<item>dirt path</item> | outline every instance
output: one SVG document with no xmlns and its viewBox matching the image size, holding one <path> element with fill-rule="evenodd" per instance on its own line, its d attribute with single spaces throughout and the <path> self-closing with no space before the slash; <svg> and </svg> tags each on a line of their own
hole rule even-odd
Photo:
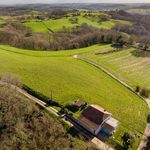
<svg viewBox="0 0 150 150">
<path fill-rule="evenodd" d="M 144 133 L 141 141 L 137 150 L 144 150 L 147 144 L 148 140 L 148 139 L 150 136 L 150 123 L 147 124 L 147 125 Z M 150 99 L 146 99 L 146 101 L 150 109 Z"/>
<path fill-rule="evenodd" d="M 146 148 L 147 143 L 148 141 L 148 137 L 150 137 L 150 124 L 147 124 L 145 131 L 139 146 L 137 150 L 145 150 Z"/>
</svg>

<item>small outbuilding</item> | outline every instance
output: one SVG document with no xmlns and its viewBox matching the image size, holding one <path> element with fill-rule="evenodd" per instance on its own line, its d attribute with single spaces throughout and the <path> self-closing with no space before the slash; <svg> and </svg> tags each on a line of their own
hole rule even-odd
<svg viewBox="0 0 150 150">
<path fill-rule="evenodd" d="M 87 104 L 87 103 L 79 99 L 75 101 L 73 105 L 75 107 L 78 109 L 80 108 L 84 108 Z"/>
</svg>

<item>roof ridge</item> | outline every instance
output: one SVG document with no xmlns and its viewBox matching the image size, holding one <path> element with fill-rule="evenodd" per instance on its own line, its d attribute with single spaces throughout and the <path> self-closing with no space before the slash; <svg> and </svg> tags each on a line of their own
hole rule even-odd
<svg viewBox="0 0 150 150">
<path fill-rule="evenodd" d="M 103 112 L 104 114 L 108 114 L 113 115 L 107 111 L 103 108 L 97 105 L 93 104 L 91 105 L 89 105 L 99 111 Z"/>
</svg>

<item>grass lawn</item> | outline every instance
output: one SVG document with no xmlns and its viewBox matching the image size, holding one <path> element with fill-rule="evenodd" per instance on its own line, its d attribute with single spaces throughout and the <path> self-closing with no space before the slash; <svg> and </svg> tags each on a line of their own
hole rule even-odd
<svg viewBox="0 0 150 150">
<path fill-rule="evenodd" d="M 64 105 L 72 102 L 78 98 L 83 99 L 90 104 L 97 104 L 104 108 L 108 111 L 112 113 L 114 117 L 120 121 L 120 125 L 118 131 L 114 134 L 114 138 L 115 142 L 121 143 L 121 137 L 125 131 L 133 133 L 137 133 L 140 137 L 144 130 L 146 124 L 146 120 L 148 112 L 148 108 L 146 103 L 136 95 L 106 74 L 91 65 L 87 64 L 72 57 L 73 54 L 86 52 L 104 49 L 106 49 L 110 46 L 104 45 L 97 45 L 82 49 L 76 50 L 53 52 L 34 51 L 28 50 L 24 50 L 0 45 L 0 72 L 5 73 L 12 73 L 20 77 L 23 83 L 27 85 L 36 91 L 38 91 L 49 97 L 51 96 L 51 89 L 53 92 L 53 99 L 54 99 Z M 141 139 L 137 139 L 133 149 L 137 149 L 136 148 L 140 140 Z"/>
<path fill-rule="evenodd" d="M 149 69 L 150 63 L 150 53 L 148 52 L 141 51 L 134 48 L 129 48 L 118 52 L 106 54 L 104 55 L 95 55 L 95 52 L 84 54 L 84 57 L 94 60 L 95 62 L 100 64 L 104 67 L 106 68 L 121 79 L 128 83 L 130 86 L 134 87 L 138 85 L 143 86 L 141 87 L 149 88 L 150 90 L 150 67 Z M 107 51 L 112 50 L 112 49 L 109 45 L 108 47 L 99 51 Z"/>
<path fill-rule="evenodd" d="M 71 28 L 79 24 L 71 24 L 68 19 L 69 18 L 62 18 L 60 19 L 54 20 L 52 19 L 41 22 L 36 22 L 36 20 L 32 20 L 28 22 L 24 23 L 27 27 L 31 27 L 32 28 L 34 32 L 48 32 L 47 26 L 48 27 L 52 30 L 55 31 L 63 30 L 61 29 L 64 27 Z"/>
<path fill-rule="evenodd" d="M 5 23 L 5 21 L 4 20 L 0 18 L 0 25 Z"/>
<path fill-rule="evenodd" d="M 48 32 L 48 31 L 47 27 L 54 31 L 59 31 L 63 29 L 63 27 L 70 28 L 74 27 L 79 25 L 79 26 L 84 23 L 86 23 L 90 26 L 96 27 L 97 28 L 106 29 L 110 29 L 116 25 L 118 23 L 124 24 L 131 25 L 131 23 L 127 21 L 119 20 L 115 20 L 111 19 L 108 21 L 103 22 L 99 23 L 96 21 L 92 21 L 92 20 L 82 16 L 82 15 L 78 17 L 79 21 L 78 20 L 78 24 L 72 24 L 69 20 L 69 18 L 65 18 L 57 19 L 55 20 L 51 19 L 41 22 L 36 22 L 36 20 L 32 20 L 25 23 L 24 24 L 25 26 L 30 27 L 32 28 L 34 32 Z"/>
<path fill-rule="evenodd" d="M 33 31 L 36 32 L 48 32 L 48 30 L 44 25 L 42 22 L 37 22 L 34 20 L 32 20 L 23 24 L 26 26 L 32 28 Z"/>
</svg>

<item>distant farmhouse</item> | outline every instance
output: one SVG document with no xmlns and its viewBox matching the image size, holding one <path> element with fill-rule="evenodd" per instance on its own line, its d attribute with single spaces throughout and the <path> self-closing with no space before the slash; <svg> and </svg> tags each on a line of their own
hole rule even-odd
<svg viewBox="0 0 150 150">
<path fill-rule="evenodd" d="M 92 134 L 97 135 L 101 132 L 102 132 L 107 135 L 110 136 L 115 132 L 119 125 L 119 121 L 115 120 L 117 119 L 112 118 L 112 114 L 108 112 L 102 108 L 96 105 L 91 105 L 87 107 L 82 113 L 79 118 L 79 121 L 82 126 L 92 133 Z"/>
</svg>

